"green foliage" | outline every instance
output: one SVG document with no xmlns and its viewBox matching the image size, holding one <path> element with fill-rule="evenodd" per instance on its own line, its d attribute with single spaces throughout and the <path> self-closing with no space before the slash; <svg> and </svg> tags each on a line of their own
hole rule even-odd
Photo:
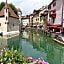
<svg viewBox="0 0 64 64">
<path fill-rule="evenodd" d="M 9 5 L 15 13 L 17 16 L 18 14 L 17 8 L 12 4 L 9 4 Z M 2 2 L 0 4 L 0 10 L 6 5 L 4 4 L 6 3 Z"/>
<path fill-rule="evenodd" d="M 13 47 L 10 51 L 9 49 L 4 50 L 0 56 L 0 64 L 2 63 L 5 64 L 26 64 L 27 62 L 27 64 L 31 62 L 32 61 L 25 58 L 24 57 L 24 56 L 20 54 L 20 51 L 14 50 L 13 51 Z"/>
<path fill-rule="evenodd" d="M 2 2 L 0 4 L 0 10 L 6 5 L 4 4 L 6 3 Z"/>
<path fill-rule="evenodd" d="M 17 16 L 18 14 L 17 8 L 12 4 L 9 4 L 9 5 L 15 13 Z"/>
</svg>

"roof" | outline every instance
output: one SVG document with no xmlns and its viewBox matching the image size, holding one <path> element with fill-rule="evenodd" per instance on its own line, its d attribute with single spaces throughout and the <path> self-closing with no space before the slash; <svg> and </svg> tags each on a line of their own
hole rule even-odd
<svg viewBox="0 0 64 64">
<path fill-rule="evenodd" d="M 33 16 L 33 14 L 28 15 L 31 16 Z"/>
<path fill-rule="evenodd" d="M 5 5 L 0 12 L 0 17 L 5 16 L 4 9 L 8 9 L 8 13 L 9 17 L 18 18 L 18 17 L 10 7 L 6 1 Z"/>
<path fill-rule="evenodd" d="M 27 15 L 25 16 L 21 16 L 22 19 L 27 19 L 31 18 Z"/>
<path fill-rule="evenodd" d="M 40 14 L 38 13 L 42 10 L 38 9 L 40 10 L 35 10 L 33 11 L 33 15 Z"/>
<path fill-rule="evenodd" d="M 52 1 L 49 5 L 49 6 L 55 1 L 57 0 L 52 0 Z"/>
<path fill-rule="evenodd" d="M 0 17 L 4 16 L 4 7 L 0 12 Z"/>
<path fill-rule="evenodd" d="M 61 25 L 50 25 L 46 27 L 50 28 L 54 28 L 61 27 Z"/>
</svg>

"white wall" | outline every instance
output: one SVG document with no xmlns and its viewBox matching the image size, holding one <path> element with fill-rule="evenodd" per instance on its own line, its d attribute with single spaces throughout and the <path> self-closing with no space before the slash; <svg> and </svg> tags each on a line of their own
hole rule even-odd
<svg viewBox="0 0 64 64">
<path fill-rule="evenodd" d="M 64 26 L 64 0 L 63 1 L 63 28 Z"/>
<path fill-rule="evenodd" d="M 6 18 L 4 17 L 0 17 L 0 21 L 1 25 L 0 28 L 0 32 L 7 32 L 7 24 L 5 24 L 6 20 Z"/>
<path fill-rule="evenodd" d="M 55 21 L 53 25 L 61 25 L 62 21 L 62 5 L 63 1 L 61 0 L 56 0 L 56 6 L 54 8 L 52 3 L 51 7 L 51 11 L 52 10 L 56 9 L 56 16 Z M 52 19 L 50 23 L 54 22 L 52 21 Z"/>
<path fill-rule="evenodd" d="M 29 26 L 29 19 L 22 19 L 23 26 L 27 26 L 27 23 Z"/>
</svg>

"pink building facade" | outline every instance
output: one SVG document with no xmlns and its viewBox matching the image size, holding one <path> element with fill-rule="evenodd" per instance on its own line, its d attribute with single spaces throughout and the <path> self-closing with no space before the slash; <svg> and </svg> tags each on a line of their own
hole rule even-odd
<svg viewBox="0 0 64 64">
<path fill-rule="evenodd" d="M 59 29 L 64 28 L 64 0 L 54 0 L 49 4 L 48 9 L 49 9 L 48 20 L 48 25 L 52 25 L 51 26 L 53 25 L 52 29 L 53 28 L 58 28 L 59 26 Z"/>
</svg>

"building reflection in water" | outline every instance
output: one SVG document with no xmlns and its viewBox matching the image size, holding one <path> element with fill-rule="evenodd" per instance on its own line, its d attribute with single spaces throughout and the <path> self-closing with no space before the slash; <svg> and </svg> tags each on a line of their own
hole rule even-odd
<svg viewBox="0 0 64 64">
<path fill-rule="evenodd" d="M 28 33 L 29 38 L 27 40 L 33 46 L 33 49 L 32 52 L 31 52 L 31 49 L 30 50 L 28 49 L 29 51 L 28 52 L 30 52 L 33 53 L 33 50 L 37 49 L 37 51 L 36 52 L 34 52 L 36 55 L 32 57 L 36 57 L 36 56 L 39 56 L 37 55 L 37 51 L 40 51 L 41 53 L 40 54 L 41 54 L 41 56 L 43 56 L 45 60 L 48 61 L 50 64 L 63 64 L 64 63 L 64 46 L 61 45 L 51 39 L 53 39 L 47 36 L 42 34 L 42 33 L 35 32 L 35 31 L 33 32 L 31 31 L 31 32 L 28 31 L 26 34 Z M 45 53 L 46 58 L 43 56 L 43 53 Z M 27 51 L 26 51 L 26 54 L 27 54 Z M 27 44 L 26 44 L 27 45 Z M 29 45 L 29 44 L 28 44 Z M 32 56 L 32 55 L 31 55 Z"/>
<path fill-rule="evenodd" d="M 13 46 L 14 50 L 19 49 L 21 49 L 21 38 L 20 40 L 21 35 L 17 35 L 13 37 L 12 36 L 6 37 L 0 37 L 0 50 L 4 48 L 9 48 L 10 50 Z"/>
</svg>

